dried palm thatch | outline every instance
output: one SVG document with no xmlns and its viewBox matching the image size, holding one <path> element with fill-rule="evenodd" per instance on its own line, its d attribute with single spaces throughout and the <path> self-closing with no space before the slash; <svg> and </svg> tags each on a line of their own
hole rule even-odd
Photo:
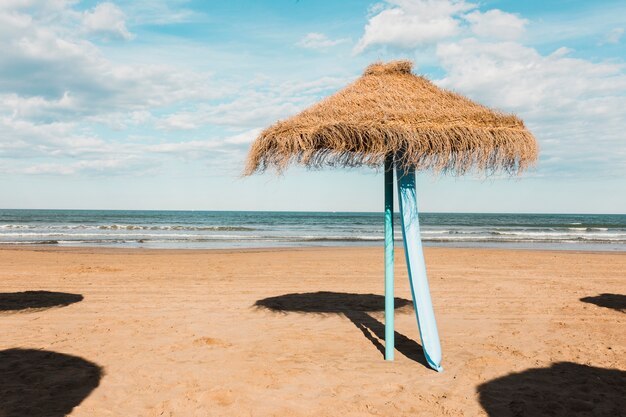
<svg viewBox="0 0 626 417">
<path fill-rule="evenodd" d="M 497 112 L 459 95 L 439 88 L 423 77 L 412 74 L 412 63 L 408 61 L 396 61 L 385 64 L 377 63 L 368 66 L 362 77 L 340 91 L 292 117 L 276 123 L 263 131 L 250 147 L 245 175 L 273 167 L 282 172 L 292 161 L 311 167 L 334 166 L 350 167 L 361 166 L 381 167 L 387 154 L 395 155 L 396 163 L 405 167 L 412 166 L 419 170 L 430 169 L 439 172 L 446 171 L 461 174 L 469 170 L 520 172 L 537 160 L 538 146 L 533 136 L 516 116 Z"/>
</svg>

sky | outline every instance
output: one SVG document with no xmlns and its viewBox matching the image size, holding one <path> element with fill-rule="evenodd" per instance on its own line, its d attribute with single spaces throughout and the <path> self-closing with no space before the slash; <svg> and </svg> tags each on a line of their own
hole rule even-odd
<svg viewBox="0 0 626 417">
<path fill-rule="evenodd" d="M 380 169 L 329 169 L 313 171 L 294 166 L 279 177 L 270 172 L 246 178 L 241 176 L 248 146 L 263 128 L 297 113 L 356 79 L 371 62 L 406 58 L 414 62 L 414 73 L 425 75 L 438 85 L 522 118 L 540 143 L 539 163 L 520 177 L 468 175 L 461 177 L 437 176 L 426 171 L 417 175 L 420 208 L 425 211 L 461 212 L 626 213 L 626 2 L 575 0 L 531 1 L 393 0 L 377 2 L 349 0 L 202 1 L 164 0 L 76 1 L 72 0 L 1 0 L 0 11 L 0 208 L 231 210 L 381 211 L 383 204 L 383 177 Z"/>
</svg>

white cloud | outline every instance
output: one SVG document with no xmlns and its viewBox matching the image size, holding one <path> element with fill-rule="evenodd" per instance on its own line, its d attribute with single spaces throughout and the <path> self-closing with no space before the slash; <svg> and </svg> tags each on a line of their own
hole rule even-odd
<svg viewBox="0 0 626 417">
<path fill-rule="evenodd" d="M 135 65 L 114 62 L 106 58 L 96 45 L 78 36 L 65 21 L 76 17 L 77 13 L 72 9 L 65 9 L 57 12 L 64 15 L 53 20 L 14 10 L 0 11 L 0 32 L 3 36 L 3 52 L 0 56 L 0 94 L 8 93 L 27 98 L 40 97 L 48 101 L 60 100 L 67 94 L 73 101 L 73 110 L 82 113 L 100 113 L 116 110 L 145 110 L 150 107 L 167 105 L 178 101 L 214 98 L 220 94 L 219 88 L 211 84 L 208 74 L 166 64 L 152 65 Z M 94 11 L 94 16 L 100 16 L 100 4 Z"/>
<path fill-rule="evenodd" d="M 299 41 L 296 45 L 304 48 L 311 49 L 325 49 L 343 43 L 350 41 L 346 38 L 340 39 L 335 39 L 335 40 L 328 38 L 326 34 L 313 32 L 309 33 Z"/>
<path fill-rule="evenodd" d="M 512 40 L 518 39 L 523 33 L 528 22 L 528 20 L 519 17 L 513 14 L 504 12 L 497 9 L 493 9 L 486 12 L 475 11 L 463 16 L 471 25 L 471 31 L 476 35 L 480 37 L 487 38 L 495 40 L 499 39 Z"/>
<path fill-rule="evenodd" d="M 314 100 L 312 97 L 293 97 L 277 95 L 273 92 L 257 92 L 253 91 L 238 97 L 232 101 L 208 105 L 198 105 L 195 109 L 174 113 L 163 118 L 156 124 L 160 128 L 170 130 L 192 130 L 208 125 L 236 127 L 253 127 L 266 124 L 295 113 L 303 108 Z"/>
<path fill-rule="evenodd" d="M 156 119 L 149 110 L 136 110 L 128 112 L 116 111 L 102 113 L 88 114 L 83 120 L 84 122 L 101 126 L 118 131 L 122 131 L 131 127 L 141 126 L 146 127 L 150 126 Z"/>
<path fill-rule="evenodd" d="M 542 152 L 541 170 L 561 175 L 574 175 L 578 172 L 626 175 L 626 153 L 623 127 L 626 122 L 623 110 L 626 106 L 626 65 L 613 63 L 596 63 L 582 59 L 569 57 L 567 48 L 561 48 L 549 55 L 543 55 L 533 48 L 512 42 L 489 43 L 473 39 L 465 39 L 457 42 L 441 44 L 437 49 L 437 55 L 447 75 L 437 82 L 442 86 L 456 90 L 478 101 L 500 109 L 517 113 L 524 119 L 540 141 Z"/>
<path fill-rule="evenodd" d="M 40 96 L 26 97 L 20 96 L 14 93 L 4 94 L 0 94 L 0 114 L 10 114 L 14 117 L 29 119 L 38 118 L 55 118 L 61 113 L 76 109 L 76 100 L 66 91 L 59 99 L 48 99 Z"/>
<path fill-rule="evenodd" d="M 79 1 L 80 0 L 3 0 L 0 4 L 0 10 L 19 10 L 36 9 L 44 13 L 63 10 Z"/>
<path fill-rule="evenodd" d="M 207 73 L 166 65 L 133 65 L 114 62 L 106 58 L 94 44 L 80 37 L 84 32 L 80 25 L 83 14 L 67 8 L 68 4 L 60 2 L 54 12 L 43 17 L 27 8 L 36 4 L 14 5 L 13 9 L 0 9 L 0 32 L 4 50 L 0 57 L 0 155 L 4 158 L 49 155 L 53 157 L 79 153 L 84 155 L 88 151 L 78 139 L 88 137 L 94 138 L 93 127 L 105 127 L 118 130 L 154 122 L 153 111 L 182 102 L 188 103 L 216 98 L 222 93 L 213 85 Z M 102 17 L 103 9 L 97 6 L 89 16 L 95 18 Z M 91 28 L 99 28 L 94 22 Z"/>
<path fill-rule="evenodd" d="M 202 18 L 201 14 L 185 7 L 186 0 L 126 0 L 123 4 L 124 8 L 132 18 L 132 23 L 142 25 L 148 24 L 151 25 L 164 25 L 186 23 Z"/>
<path fill-rule="evenodd" d="M 180 140 L 176 138 L 156 139 L 149 141 L 103 140 L 92 132 L 74 123 L 57 123 L 37 124 L 27 121 L 3 117 L 0 121 L 0 139 L 9 138 L 11 140 L 0 140 L 0 157 L 4 162 L 0 167 L 2 174 L 53 175 L 121 175 L 141 175 L 152 172 L 172 160 L 201 160 L 209 164 L 218 159 L 223 163 L 227 157 L 231 161 L 237 161 L 237 166 L 241 166 L 242 145 L 246 145 L 259 133 L 260 129 L 253 129 L 225 136 L 211 135 L 189 140 Z M 205 171 L 211 170 L 207 165 Z"/>
<path fill-rule="evenodd" d="M 169 130 L 193 130 L 209 125 L 223 126 L 241 128 L 253 128 L 266 125 L 294 114 L 340 87 L 346 84 L 349 80 L 343 78 L 323 77 L 314 81 L 272 83 L 266 80 L 263 89 L 256 90 L 252 85 L 244 85 L 233 100 L 228 101 L 224 100 L 216 104 L 198 104 L 195 108 L 173 113 L 160 119 L 157 124 L 159 128 Z"/>
<path fill-rule="evenodd" d="M 13 171 L 21 174 L 32 175 L 56 175 L 95 174 L 100 174 L 104 173 L 109 174 L 113 172 L 120 174 L 128 174 L 130 170 L 135 171 L 137 167 L 133 162 L 132 158 L 121 158 L 117 157 L 113 159 L 106 159 L 74 162 L 61 164 L 55 163 L 43 163 L 31 165 L 15 171 Z"/>
<path fill-rule="evenodd" d="M 177 113 L 171 114 L 165 117 L 157 123 L 157 126 L 164 129 L 173 130 L 192 130 L 201 127 L 201 121 L 199 117 L 196 117 L 196 113 L 187 112 L 183 113 Z"/>
<path fill-rule="evenodd" d="M 98 3 L 98 5 L 90 11 L 84 12 L 83 21 L 83 28 L 87 34 L 93 34 L 107 38 L 116 38 L 128 40 L 132 39 L 133 35 L 128 30 L 126 26 L 126 18 L 121 9 L 111 2 Z"/>
<path fill-rule="evenodd" d="M 408 49 L 435 43 L 454 36 L 460 32 L 460 22 L 458 18 L 464 13 L 475 8 L 475 6 L 462 0 L 389 0 L 384 7 L 373 8 L 373 13 L 365 27 L 364 34 L 354 48 L 354 53 L 360 53 L 370 47 L 385 45 Z"/>
<path fill-rule="evenodd" d="M 542 55 L 534 49 L 514 42 L 489 43 L 472 39 L 465 39 L 458 42 L 438 45 L 437 54 L 447 75 L 439 82 L 444 86 L 462 90 L 498 106 L 517 111 L 536 111 L 538 115 L 546 112 L 562 114 L 564 109 L 571 109 L 563 106 L 580 106 L 581 101 L 593 97 L 604 97 L 619 96 L 626 88 L 626 76 L 623 65 L 611 63 L 593 63 L 586 60 L 567 57 L 568 49 L 560 49 L 547 56 Z"/>
<path fill-rule="evenodd" d="M 0 157 L 12 160 L 45 157 L 54 157 L 65 156 L 70 157 L 88 154 L 93 152 L 100 153 L 106 143 L 87 130 L 81 129 L 75 122 L 62 122 L 36 123 L 18 118 L 8 117 L 0 117 Z"/>
<path fill-rule="evenodd" d="M 110 3 L 103 3 L 86 12 L 79 12 L 72 8 L 74 2 L 61 1 L 49 2 L 31 0 L 8 4 L 4 1 L 0 8 L 0 38 L 3 44 L 0 59 L 0 153 L 2 172 L 11 173 L 45 174 L 55 172 L 63 174 L 131 173 L 133 168 L 139 173 L 159 165 L 169 157 L 151 145 L 164 139 L 147 136 L 137 143 L 129 143 L 124 129 L 152 131 L 157 120 L 153 113 L 158 112 L 162 118 L 182 104 L 189 105 L 214 99 L 223 94 L 223 87 L 215 84 L 208 73 L 169 64 L 135 64 L 108 59 L 99 47 L 88 39 L 91 35 L 130 38 L 121 10 Z M 219 136 L 207 138 L 201 149 L 209 149 L 211 140 L 226 146 Z M 172 147 L 170 159 L 180 157 L 182 150 Z M 173 143 L 173 138 L 165 138 L 162 144 Z M 186 156 L 191 154 L 191 145 L 186 145 Z M 128 168 L 120 169 L 116 160 Z M 111 134 L 108 128 L 120 133 Z"/>
<path fill-rule="evenodd" d="M 263 128 L 257 128 L 251 129 L 246 131 L 229 137 L 224 139 L 224 143 L 232 144 L 237 145 L 246 144 L 250 144 L 261 132 Z"/>
<path fill-rule="evenodd" d="M 193 155 L 197 156 L 201 153 L 208 150 L 213 150 L 219 147 L 220 144 L 214 141 L 203 140 L 205 141 L 197 140 L 192 141 L 174 142 L 161 143 L 147 146 L 146 145 L 145 150 L 151 152 L 160 153 Z"/>
<path fill-rule="evenodd" d="M 126 21 L 120 9 L 110 3 L 103 3 L 86 12 L 74 10 L 72 2 L 43 3 L 33 0 L 27 3 L 0 7 L 0 33 L 4 50 L 0 57 L 0 159 L 3 173 L 78 175 L 129 173 L 135 168 L 138 174 L 157 168 L 162 169 L 171 161 L 200 160 L 207 164 L 216 159 L 234 161 L 239 168 L 245 147 L 258 133 L 263 126 L 295 113 L 345 83 L 345 79 L 323 77 L 301 82 L 272 81 L 255 77 L 247 83 L 238 83 L 223 77 L 219 83 L 207 72 L 168 63 L 159 53 L 143 59 L 131 60 L 106 53 L 123 45 L 119 43 L 104 50 L 91 40 L 93 36 L 129 38 Z M 169 2 L 121 2 L 121 7 L 127 12 L 134 7 L 161 7 Z M 114 164 L 115 159 L 128 162 L 128 171 Z M 129 13 L 129 21 L 136 22 L 139 17 Z M 326 39 L 330 44 L 338 41 Z"/>
<path fill-rule="evenodd" d="M 620 41 L 624 33 L 624 28 L 614 28 L 607 34 L 602 43 L 603 44 L 618 44 Z"/>
</svg>

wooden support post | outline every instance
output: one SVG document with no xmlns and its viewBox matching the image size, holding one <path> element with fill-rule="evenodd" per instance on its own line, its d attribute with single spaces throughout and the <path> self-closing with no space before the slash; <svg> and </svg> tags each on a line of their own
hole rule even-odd
<svg viewBox="0 0 626 417">
<path fill-rule="evenodd" d="M 394 204 L 393 200 L 394 178 L 393 155 L 388 155 L 385 161 L 384 183 L 385 185 L 385 224 L 384 228 L 385 238 L 385 360 L 390 361 L 394 361 L 394 346 L 395 342 L 394 317 L 394 312 L 395 308 L 394 301 L 394 238 L 393 215 Z"/>
</svg>

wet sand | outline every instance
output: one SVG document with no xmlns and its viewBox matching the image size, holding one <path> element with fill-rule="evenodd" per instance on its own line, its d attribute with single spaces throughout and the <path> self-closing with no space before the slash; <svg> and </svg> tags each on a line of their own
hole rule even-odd
<svg viewBox="0 0 626 417">
<path fill-rule="evenodd" d="M 396 345 L 396 362 L 383 361 L 383 248 L 343 248 L 201 251 L 0 247 L 0 416 L 202 416 L 523 416 L 564 415 L 625 416 L 626 410 L 626 253 L 554 252 L 505 250 L 426 248 L 426 261 L 443 350 L 445 371 L 440 374 L 428 369 L 422 356 L 401 247 L 396 252 Z"/>
</svg>

